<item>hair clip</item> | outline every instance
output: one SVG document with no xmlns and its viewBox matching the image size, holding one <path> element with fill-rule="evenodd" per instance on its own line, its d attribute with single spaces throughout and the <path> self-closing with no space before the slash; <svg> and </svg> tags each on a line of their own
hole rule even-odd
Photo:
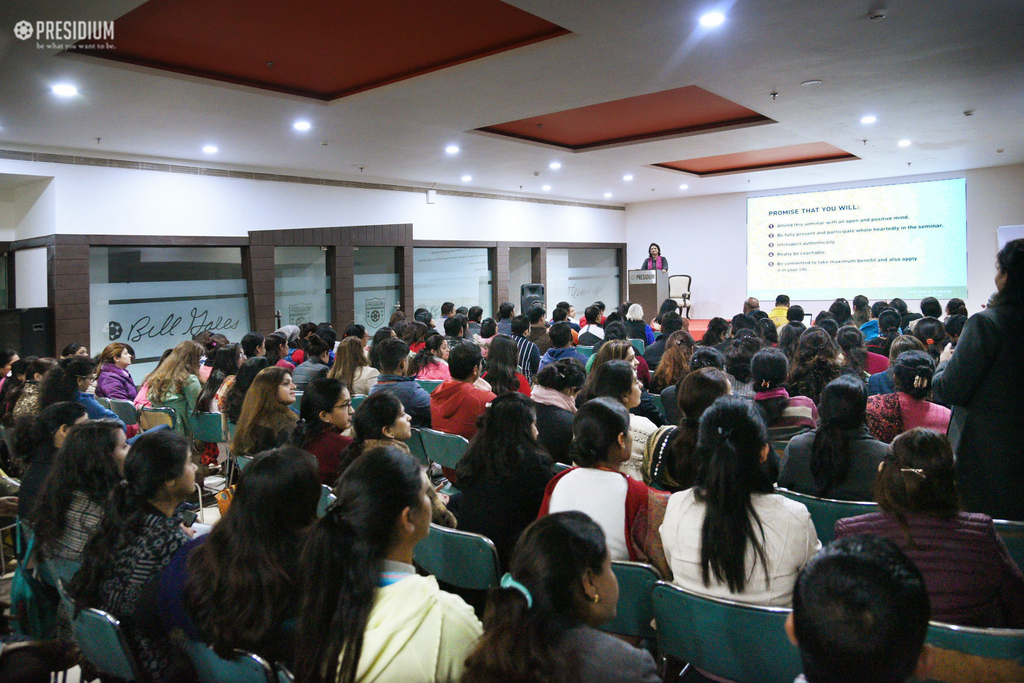
<svg viewBox="0 0 1024 683">
<path fill-rule="evenodd" d="M 933 339 L 929 338 L 925 340 L 928 345 L 934 345 L 935 343 Z"/>
<path fill-rule="evenodd" d="M 521 583 L 515 580 L 511 575 L 512 574 L 506 572 L 502 577 L 500 581 L 500 586 L 503 588 L 511 589 L 519 591 L 523 596 L 527 602 L 528 608 L 532 608 L 533 600 L 530 591 Z"/>
<path fill-rule="evenodd" d="M 769 388 L 771 383 L 767 379 L 763 379 L 760 386 L 766 389 Z"/>
<path fill-rule="evenodd" d="M 926 478 L 925 472 L 921 469 L 909 468 L 901 468 L 900 471 L 905 473 L 906 472 L 910 472 L 916 474 L 922 478 Z"/>
</svg>

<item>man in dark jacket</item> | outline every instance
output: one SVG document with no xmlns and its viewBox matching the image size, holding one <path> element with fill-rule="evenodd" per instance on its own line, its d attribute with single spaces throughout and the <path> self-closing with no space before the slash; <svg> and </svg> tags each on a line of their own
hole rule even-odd
<svg viewBox="0 0 1024 683">
<path fill-rule="evenodd" d="M 656 339 L 654 343 L 647 347 L 643 354 L 644 358 L 647 362 L 651 373 L 656 372 L 657 368 L 664 353 L 667 340 L 672 333 L 683 329 L 683 320 L 681 315 L 676 312 L 667 312 L 662 317 L 662 331 Z"/>
<path fill-rule="evenodd" d="M 409 348 L 407 343 L 397 338 L 389 338 L 379 342 L 379 355 L 382 371 L 377 382 L 370 390 L 371 395 L 379 391 L 387 391 L 398 397 L 406 411 L 411 417 L 413 427 L 431 427 L 431 397 L 413 378 L 404 375 L 409 357 Z"/>
</svg>

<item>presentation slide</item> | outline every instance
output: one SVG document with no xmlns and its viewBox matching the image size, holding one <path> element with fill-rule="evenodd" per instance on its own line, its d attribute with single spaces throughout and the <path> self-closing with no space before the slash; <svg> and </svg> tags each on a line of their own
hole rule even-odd
<svg viewBox="0 0 1024 683">
<path fill-rule="evenodd" d="M 966 182 L 965 178 L 749 198 L 747 202 L 747 295 L 772 302 L 777 294 L 786 294 L 795 300 L 831 300 L 840 296 L 850 299 L 859 293 L 872 298 L 920 299 L 930 295 L 942 299 L 967 296 L 966 216 Z"/>
</svg>

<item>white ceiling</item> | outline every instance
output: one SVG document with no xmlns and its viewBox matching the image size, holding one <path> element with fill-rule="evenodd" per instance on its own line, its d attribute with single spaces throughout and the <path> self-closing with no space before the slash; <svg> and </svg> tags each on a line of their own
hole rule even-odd
<svg viewBox="0 0 1024 683">
<path fill-rule="evenodd" d="M 22 19 L 110 20 L 142 3 L 137 0 L 15 0 L 0 7 L 0 148 L 72 152 L 108 157 L 173 159 L 204 165 L 514 193 L 593 202 L 629 203 L 697 195 L 759 190 L 1024 163 L 1024 2 L 1017 0 L 889 0 L 886 19 L 870 21 L 867 12 L 884 4 L 844 0 L 713 0 L 707 2 L 646 0 L 513 0 L 509 3 L 571 30 L 573 34 L 348 97 L 330 104 L 88 58 L 70 57 L 13 38 L 13 24 Z M 694 84 L 774 119 L 775 124 L 575 154 L 466 132 L 485 125 Z M 700 179 L 647 166 L 654 163 L 818 141 L 828 142 L 863 158 L 857 161 Z M 699 27 L 698 16 L 712 7 L 726 12 L 726 23 L 715 30 Z M 56 81 L 76 84 L 81 95 L 63 101 L 48 90 Z M 299 134 L 290 126 L 299 117 L 312 121 L 312 131 Z M 443 151 L 450 142 L 462 148 L 454 158 Z M 879 118 L 873 126 L 858 123 L 869 112 Z M 200 149 L 214 143 L 221 151 L 209 157 Z M 807 79 L 821 79 L 820 87 L 800 87 Z M 547 168 L 553 159 L 563 164 L 557 172 Z M 902 149 L 895 144 L 904 137 L 913 143 Z"/>
</svg>

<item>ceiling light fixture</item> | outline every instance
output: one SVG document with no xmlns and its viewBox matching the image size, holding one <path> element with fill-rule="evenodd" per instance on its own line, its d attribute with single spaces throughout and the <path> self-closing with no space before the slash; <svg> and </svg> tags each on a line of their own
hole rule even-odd
<svg viewBox="0 0 1024 683">
<path fill-rule="evenodd" d="M 872 124 L 876 122 L 877 118 L 872 115 L 866 115 L 859 120 L 863 124 Z"/>
<path fill-rule="evenodd" d="M 208 154 L 213 154 L 218 152 L 218 148 L 213 145 L 207 145 L 202 148 L 202 151 Z"/>
<path fill-rule="evenodd" d="M 450 155 L 457 154 L 460 150 L 459 146 L 452 144 L 454 145 L 449 145 L 445 148 L 445 152 Z"/>
<path fill-rule="evenodd" d="M 71 97 L 79 94 L 77 89 L 75 86 L 68 84 L 57 84 L 52 87 L 52 92 L 57 95 L 63 97 Z"/>
<path fill-rule="evenodd" d="M 556 161 L 554 161 L 549 164 L 549 168 L 552 170 L 557 170 L 561 168 L 561 163 Z"/>
<path fill-rule="evenodd" d="M 681 190 L 686 190 L 690 187 L 686 184 L 683 184 L 679 186 L 680 191 Z"/>
<path fill-rule="evenodd" d="M 627 181 L 632 181 L 634 178 L 634 176 L 630 174 L 627 174 L 623 176 L 623 180 L 629 182 Z"/>
<path fill-rule="evenodd" d="M 549 185 L 544 185 L 543 187 L 542 185 L 542 190 L 547 191 L 551 190 L 551 186 Z"/>
<path fill-rule="evenodd" d="M 812 79 L 801 82 L 801 86 L 806 87 L 813 87 L 821 85 L 823 81 L 816 79 Z"/>
<path fill-rule="evenodd" d="M 469 182 L 472 180 L 472 176 L 468 174 L 461 176 L 461 180 L 464 182 Z"/>
<path fill-rule="evenodd" d="M 293 128 L 298 131 L 303 131 L 301 132 L 307 131 L 311 129 L 311 124 L 307 121 L 298 121 L 293 124 Z"/>
<path fill-rule="evenodd" d="M 898 142 L 898 146 L 902 147 L 906 147 L 911 145 L 911 141 L 908 139 L 903 139 Z"/>
<path fill-rule="evenodd" d="M 724 15 L 719 12 L 710 12 L 701 16 L 699 20 L 701 25 L 708 28 L 716 27 L 724 23 L 725 19 Z"/>
<path fill-rule="evenodd" d="M 603 198 L 610 198 L 612 197 L 612 193 L 608 192 L 605 192 L 603 196 L 605 197 Z"/>
</svg>

